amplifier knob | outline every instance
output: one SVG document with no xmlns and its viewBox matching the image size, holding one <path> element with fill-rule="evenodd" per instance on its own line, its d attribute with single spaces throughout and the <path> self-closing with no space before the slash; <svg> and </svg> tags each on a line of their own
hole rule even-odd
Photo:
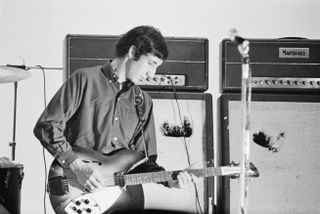
<svg viewBox="0 0 320 214">
<path fill-rule="evenodd" d="M 296 80 L 293 82 L 297 85 L 300 85 L 301 84 L 300 81 Z"/>
<path fill-rule="evenodd" d="M 279 81 L 280 84 L 284 84 L 284 81 L 282 80 Z"/>
<path fill-rule="evenodd" d="M 315 85 L 315 82 L 314 81 L 310 81 L 310 85 Z"/>
<path fill-rule="evenodd" d="M 302 81 L 303 86 L 304 85 L 305 85 L 309 84 L 305 81 Z"/>
<path fill-rule="evenodd" d="M 265 83 L 269 85 L 271 83 L 270 80 L 265 80 Z"/>
<path fill-rule="evenodd" d="M 274 84 L 277 84 L 278 83 L 277 80 L 272 80 L 273 85 Z"/>
<path fill-rule="evenodd" d="M 320 81 L 317 81 L 317 84 L 320 85 Z"/>
<path fill-rule="evenodd" d="M 288 85 L 291 85 L 292 83 L 292 81 L 290 80 L 288 80 L 286 81 Z"/>
</svg>

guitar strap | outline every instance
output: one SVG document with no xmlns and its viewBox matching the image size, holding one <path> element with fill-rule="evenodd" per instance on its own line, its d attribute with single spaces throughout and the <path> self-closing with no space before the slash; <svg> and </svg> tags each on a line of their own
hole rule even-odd
<svg viewBox="0 0 320 214">
<path fill-rule="evenodd" d="M 133 135 L 129 143 L 129 148 L 133 150 L 135 150 L 135 139 L 137 135 L 141 132 L 141 133 L 143 140 L 145 155 L 145 161 L 149 160 L 148 159 L 148 153 L 146 145 L 146 142 L 144 138 L 143 127 L 145 123 L 145 119 L 144 117 L 146 108 L 145 99 L 143 95 L 142 90 L 138 87 L 133 86 L 134 88 L 134 99 L 136 111 L 137 115 L 139 120 Z"/>
</svg>

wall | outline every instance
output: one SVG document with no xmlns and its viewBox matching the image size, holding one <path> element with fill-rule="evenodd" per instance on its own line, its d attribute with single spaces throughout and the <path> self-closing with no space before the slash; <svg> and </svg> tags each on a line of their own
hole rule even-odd
<svg viewBox="0 0 320 214">
<path fill-rule="evenodd" d="M 320 39 L 320 0 L 270 0 L 266 1 L 250 0 L 239 1 L 235 0 L 220 1 L 216 0 L 164 0 L 160 1 L 150 0 L 119 0 L 115 1 L 105 0 L 71 0 L 67 1 L 57 0 L 6 0 L 0 0 L 0 65 L 11 64 L 23 64 L 33 67 L 39 65 L 46 67 L 62 68 L 62 42 L 66 34 L 92 34 L 113 35 L 122 34 L 132 27 L 143 24 L 153 25 L 160 29 L 165 36 L 204 37 L 209 38 L 209 88 L 208 92 L 213 94 L 214 102 L 219 95 L 218 85 L 219 61 L 219 44 L 223 38 L 227 38 L 229 29 L 234 27 L 238 29 L 240 35 L 249 38 L 274 38 L 294 36 L 315 39 Z M 25 176 L 21 195 L 22 199 L 21 205 L 24 214 L 43 213 L 44 169 L 42 150 L 40 145 L 33 135 L 32 129 L 44 106 L 43 77 L 41 69 L 31 69 L 32 77 L 18 83 L 18 94 L 16 140 L 16 160 L 24 165 Z M 0 156 L 11 157 L 11 148 L 7 144 L 12 141 L 13 129 L 13 83 L 0 84 Z M 46 70 L 46 94 L 48 101 L 62 83 L 62 70 Z M 54 213 L 47 201 L 47 214 Z M 51 162 L 52 158 L 46 152 L 47 162 Z"/>
</svg>

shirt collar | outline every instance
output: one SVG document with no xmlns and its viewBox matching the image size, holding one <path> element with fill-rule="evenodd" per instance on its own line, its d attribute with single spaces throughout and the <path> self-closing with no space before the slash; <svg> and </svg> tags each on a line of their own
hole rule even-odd
<svg viewBox="0 0 320 214">
<path fill-rule="evenodd" d="M 116 75 L 114 70 L 111 65 L 111 61 L 107 61 L 102 67 L 101 70 L 104 75 L 109 79 L 113 81 L 111 82 L 117 82 L 118 78 L 118 76 Z"/>
<path fill-rule="evenodd" d="M 102 67 L 101 70 L 105 76 L 113 82 L 116 83 L 118 83 L 118 80 L 119 78 L 115 72 L 111 65 L 111 61 L 107 61 Z M 122 83 L 122 88 L 124 89 L 128 89 L 134 85 L 134 84 L 131 80 L 127 79 L 126 81 Z"/>
</svg>

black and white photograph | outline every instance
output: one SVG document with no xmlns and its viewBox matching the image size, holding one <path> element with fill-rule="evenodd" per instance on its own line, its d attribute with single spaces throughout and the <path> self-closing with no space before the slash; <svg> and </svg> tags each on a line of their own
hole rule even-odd
<svg viewBox="0 0 320 214">
<path fill-rule="evenodd" d="M 320 0 L 224 0 L 65 0 L 0 0 L 0 214 L 124 214 L 128 213 L 185 214 L 311 214 L 320 213 L 320 14 Z"/>
</svg>

